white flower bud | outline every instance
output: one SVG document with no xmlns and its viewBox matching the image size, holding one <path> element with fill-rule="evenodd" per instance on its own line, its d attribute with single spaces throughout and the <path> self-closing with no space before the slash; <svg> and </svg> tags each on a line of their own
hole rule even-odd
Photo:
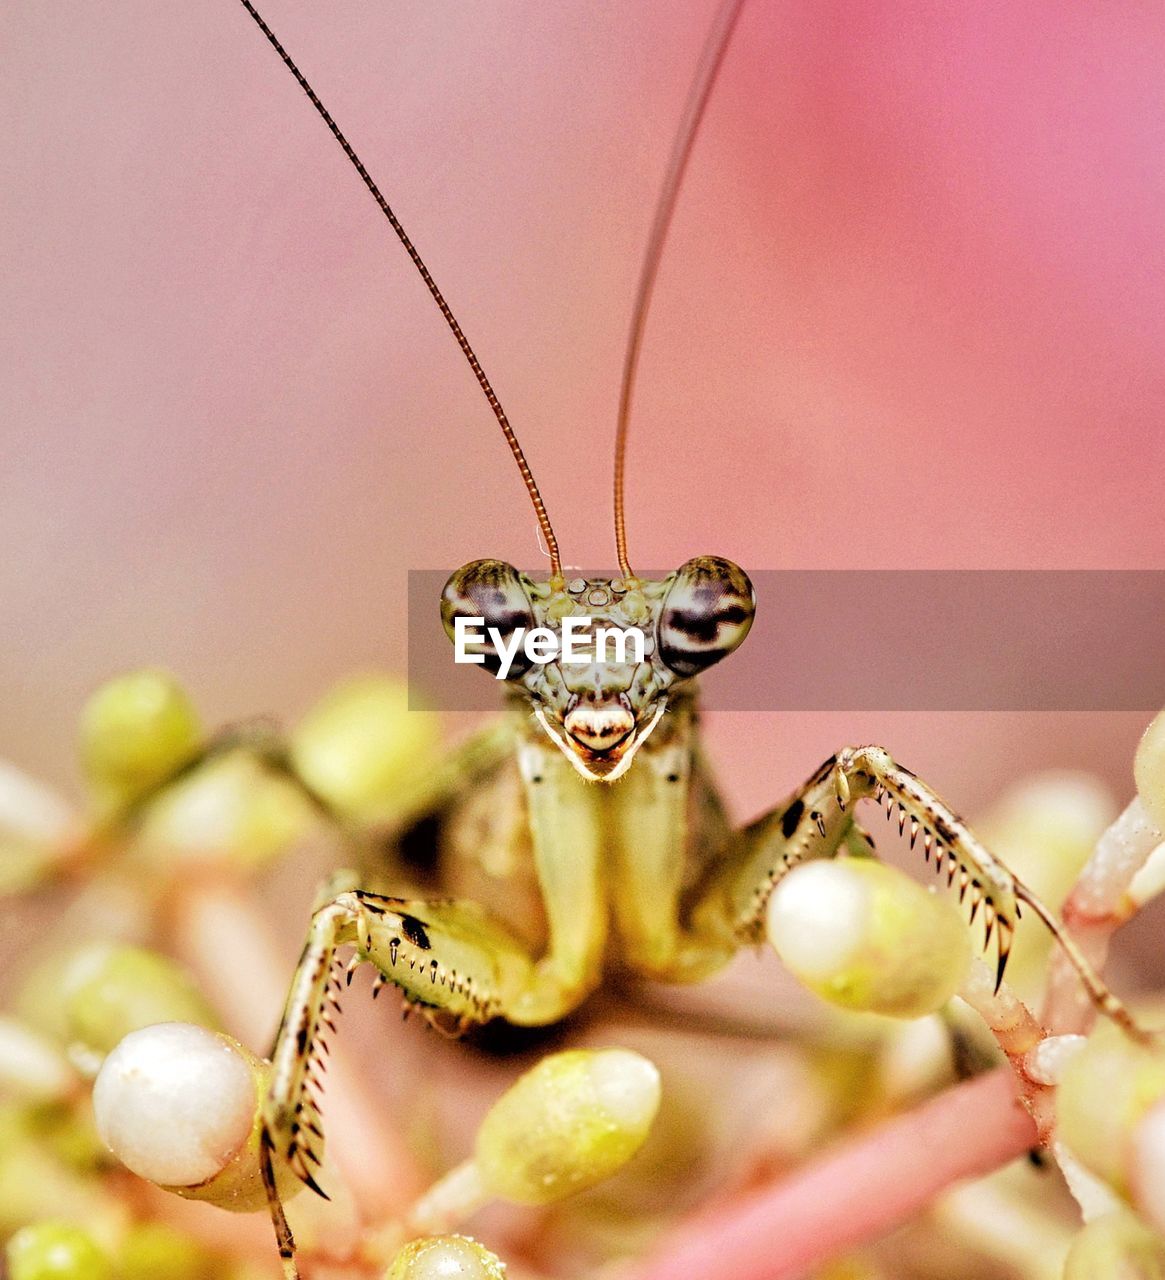
<svg viewBox="0 0 1165 1280">
<path fill-rule="evenodd" d="M 134 1173 L 161 1186 L 190 1187 L 210 1180 L 224 1169 L 250 1138 L 257 1106 L 256 1083 L 250 1061 L 229 1038 L 190 1024 L 165 1022 L 130 1033 L 108 1054 L 93 1086 L 93 1108 L 99 1135 L 113 1153 Z"/>
<path fill-rule="evenodd" d="M 424 1239 L 412 1242 L 401 1250 L 386 1273 L 385 1280 L 505 1280 L 506 1268 L 496 1256 L 471 1238 L 457 1235 Z"/>
<path fill-rule="evenodd" d="M 866 858 L 809 862 L 790 871 L 776 886 L 767 908 L 767 936 L 789 970 L 818 995 L 845 1008 L 904 1017 L 919 1017 L 935 1011 L 951 999 L 967 972 L 972 955 L 968 928 L 950 901 L 928 891 L 895 869 Z"/>
<path fill-rule="evenodd" d="M 69 853 L 80 824 L 69 805 L 56 793 L 7 762 L 0 759 L 0 893 L 19 892 L 35 886 L 48 876 Z"/>
</svg>

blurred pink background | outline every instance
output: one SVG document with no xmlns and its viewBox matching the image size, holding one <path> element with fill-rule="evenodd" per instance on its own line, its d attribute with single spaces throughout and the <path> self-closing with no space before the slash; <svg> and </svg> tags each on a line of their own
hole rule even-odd
<svg viewBox="0 0 1165 1280">
<path fill-rule="evenodd" d="M 35 771 L 70 781 L 74 717 L 86 692 L 108 674 L 143 663 L 170 666 L 215 720 L 268 711 L 295 716 L 335 677 L 354 668 L 404 666 L 406 571 L 490 555 L 537 563 L 533 519 L 489 411 L 417 278 L 319 120 L 234 0 L 179 6 L 128 0 L 66 6 L 11 0 L 3 7 L 3 454 L 0 489 L 0 752 Z M 648 332 L 633 422 L 629 525 L 633 563 L 659 567 L 712 551 L 754 567 L 1161 567 L 1165 361 L 1165 13 L 1146 6 L 1036 2 L 914 6 L 749 0 L 690 171 Z M 267 15 L 383 185 L 481 353 L 538 476 L 569 565 L 610 563 L 609 460 L 624 331 L 652 202 L 712 4 L 499 2 L 468 5 L 267 0 Z M 708 730 L 730 792 L 743 813 L 773 802 L 846 741 L 877 740 L 971 810 L 1009 776 L 1048 763 L 1092 766 L 1126 792 L 1141 716 L 907 715 L 721 715 Z"/>
</svg>

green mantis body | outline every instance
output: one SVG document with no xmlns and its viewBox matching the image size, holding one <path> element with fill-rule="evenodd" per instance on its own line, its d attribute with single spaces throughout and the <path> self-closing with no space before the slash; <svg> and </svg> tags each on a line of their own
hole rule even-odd
<svg viewBox="0 0 1165 1280">
<path fill-rule="evenodd" d="M 307 1085 L 329 1015 L 337 950 L 353 947 L 352 967 L 366 961 L 430 1018 L 462 1030 L 497 1018 L 524 1026 L 552 1024 L 576 1009 L 613 969 L 661 982 L 699 982 L 724 966 L 740 949 L 763 941 L 766 903 L 780 879 L 798 863 L 847 853 L 868 857 L 872 842 L 855 817 L 860 800 L 877 800 L 969 903 L 972 920 L 982 910 L 985 944 L 994 943 L 1001 982 L 1022 900 L 1032 905 L 1070 952 L 1094 1000 L 1110 1016 L 1127 1023 L 1127 1015 L 1041 905 L 931 789 L 879 747 L 846 748 L 828 760 L 782 803 L 741 829 L 731 826 L 700 746 L 694 674 L 737 647 L 752 621 L 751 589 L 743 572 L 725 560 L 704 556 L 659 582 L 590 579 L 585 588 L 592 599 L 634 596 L 633 608 L 655 642 L 643 664 L 594 664 L 573 670 L 549 663 L 512 674 L 506 716 L 462 748 L 453 768 L 461 782 L 421 810 L 399 841 L 435 888 L 434 896 L 371 893 L 355 878 L 316 910 L 280 1028 L 266 1118 L 271 1145 L 310 1186 L 321 1129 Z M 572 608 L 567 583 L 535 583 L 499 561 L 481 561 L 453 574 L 442 602 L 447 625 L 463 606 L 512 628 L 532 620 L 559 625 Z M 605 728 L 625 716 L 606 746 L 596 750 L 595 727 Z"/>
</svg>

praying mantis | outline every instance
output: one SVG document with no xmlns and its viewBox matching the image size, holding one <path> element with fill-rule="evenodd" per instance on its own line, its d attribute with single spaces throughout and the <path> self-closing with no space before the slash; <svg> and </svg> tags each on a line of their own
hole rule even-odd
<svg viewBox="0 0 1165 1280">
<path fill-rule="evenodd" d="M 513 888 L 505 876 L 490 876 L 471 902 L 401 896 L 401 885 L 369 885 L 342 873 L 323 895 L 295 978 L 274 1056 L 274 1081 L 265 1106 L 265 1136 L 272 1158 L 288 1162 L 309 1185 L 322 1128 L 306 1089 L 330 1017 L 329 978 L 335 952 L 349 946 L 434 1023 L 459 1030 L 494 1018 L 531 1026 L 552 1023 L 578 1007 L 616 965 L 661 982 L 698 982 L 762 939 L 764 910 L 775 885 L 797 863 L 871 851 L 856 814 L 861 800 L 879 802 L 980 912 L 1001 977 L 1021 904 L 1044 918 L 1074 961 L 1098 1007 L 1120 1022 L 1128 1018 L 1050 915 L 929 787 L 877 747 L 841 749 L 783 801 L 741 830 L 730 824 L 700 743 L 696 686 L 701 673 L 747 640 L 756 602 L 746 573 L 720 556 L 698 555 L 659 580 L 635 574 L 628 549 L 623 489 L 631 395 L 651 292 L 686 162 L 740 8 L 732 3 L 720 11 L 695 79 L 649 240 L 623 378 L 615 465 L 617 576 L 577 579 L 563 562 L 542 496 L 497 396 L 417 252 L 410 252 L 470 364 L 518 463 L 551 559 L 544 580 L 496 560 L 474 562 L 452 575 L 440 606 L 447 626 L 468 614 L 484 617 L 504 635 L 529 626 L 560 628 L 583 608 L 604 623 L 640 626 L 655 642 L 645 661 L 582 668 L 516 665 L 506 673 L 506 717 L 455 753 L 408 838 L 424 831 L 437 895 L 452 891 L 466 867 L 514 865 L 537 882 L 543 917 L 534 937 L 517 931 L 507 912 Z M 291 1274 L 295 1264 L 272 1179 L 272 1207 Z M 344 148 L 387 215 L 390 209 L 353 153 Z M 500 846 L 506 858 L 485 857 Z"/>
<path fill-rule="evenodd" d="M 441 790 L 421 812 L 437 877 L 455 880 L 458 865 L 485 865 L 490 842 L 507 844 L 505 864 L 533 871 L 544 917 L 539 941 L 521 936 L 505 919 L 506 877 L 497 877 L 488 902 L 374 893 L 346 872 L 338 875 L 313 915 L 273 1053 L 272 1083 L 263 1110 L 264 1174 L 286 1274 L 295 1275 L 294 1244 L 282 1212 L 272 1164 L 278 1157 L 313 1189 L 323 1129 L 308 1085 L 330 1018 L 336 952 L 353 947 L 351 966 L 368 962 L 431 1020 L 461 1030 L 496 1019 L 533 1027 L 562 1020 L 598 987 L 612 962 L 660 982 L 698 982 L 725 966 L 740 948 L 762 942 L 765 909 L 777 884 L 796 864 L 845 854 L 868 856 L 872 842 L 855 817 L 861 800 L 879 802 L 969 902 L 972 920 L 980 910 L 1001 983 L 1021 906 L 1030 908 L 1055 935 L 1099 1010 L 1128 1029 L 1132 1020 L 1054 917 L 930 787 L 877 746 L 846 747 L 828 759 L 787 798 L 742 829 L 730 825 L 700 745 L 695 681 L 746 640 L 757 604 L 746 572 L 722 557 L 698 554 L 661 580 L 639 577 L 630 562 L 624 498 L 626 443 L 636 368 L 650 300 L 683 173 L 742 4 L 733 0 L 721 7 L 704 50 L 676 140 L 644 261 L 623 372 L 613 472 L 617 577 L 568 578 L 546 506 L 512 426 L 474 350 L 407 231 L 320 98 L 250 0 L 240 1 L 340 145 L 418 271 L 482 390 L 526 486 L 550 560 L 545 581 L 498 560 L 475 560 L 450 576 L 440 605 L 451 638 L 465 619 L 477 618 L 500 637 L 538 626 L 553 632 L 584 612 L 603 625 L 639 628 L 653 639 L 641 662 L 505 662 L 506 717 L 461 748 L 457 788 Z"/>
</svg>

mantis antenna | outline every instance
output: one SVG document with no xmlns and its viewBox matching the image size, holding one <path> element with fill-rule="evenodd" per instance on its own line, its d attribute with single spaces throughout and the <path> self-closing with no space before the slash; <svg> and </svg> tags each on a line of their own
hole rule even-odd
<svg viewBox="0 0 1165 1280">
<path fill-rule="evenodd" d="M 678 194 L 701 122 L 744 0 L 724 0 L 716 16 L 704 46 L 675 137 L 664 180 L 657 202 L 637 286 L 623 367 L 618 411 L 614 463 L 614 515 L 616 550 L 621 573 L 626 578 L 634 577 L 628 558 L 625 522 L 625 466 L 628 428 L 633 386 L 637 370 L 646 320 L 666 238 L 674 212 Z"/>
<path fill-rule="evenodd" d="M 515 433 L 497 396 L 475 353 L 442 293 L 400 221 L 350 143 L 301 71 L 250 0 L 239 0 L 295 79 L 340 146 L 389 223 L 421 277 L 469 365 L 499 425 L 519 470 L 531 501 L 548 551 L 552 578 L 561 578 L 561 561 L 557 542 L 539 490 Z"/>
</svg>

